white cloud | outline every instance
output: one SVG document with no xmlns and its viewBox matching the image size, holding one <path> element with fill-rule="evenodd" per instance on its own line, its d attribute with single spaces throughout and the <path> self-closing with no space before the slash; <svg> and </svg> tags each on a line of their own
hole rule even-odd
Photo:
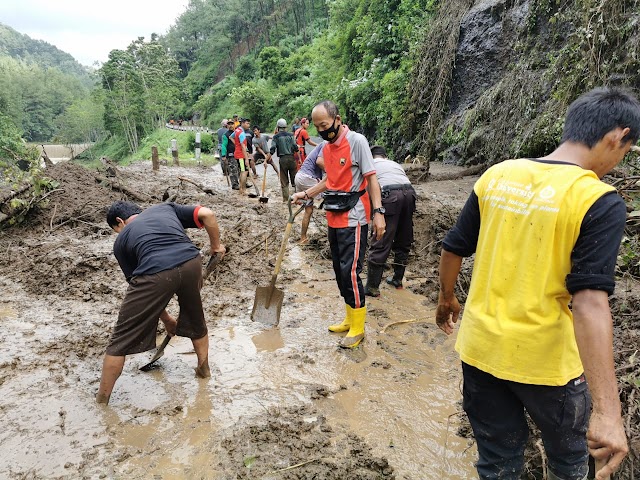
<svg viewBox="0 0 640 480">
<path fill-rule="evenodd" d="M 92 0 L 62 0 L 55 2 L 48 0 L 5 0 L 0 3 L 0 22 L 10 26 L 16 30 L 33 38 L 43 40 L 74 56 L 80 63 L 91 65 L 96 61 L 103 62 L 107 60 L 109 52 L 114 49 L 123 49 L 140 36 L 149 39 L 151 33 L 165 34 L 168 29 L 187 8 L 190 0 L 111 0 L 107 2 Z"/>
</svg>

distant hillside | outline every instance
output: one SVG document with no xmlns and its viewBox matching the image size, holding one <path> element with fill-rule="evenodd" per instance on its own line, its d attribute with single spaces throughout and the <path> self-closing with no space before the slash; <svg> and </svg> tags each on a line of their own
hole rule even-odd
<svg viewBox="0 0 640 480">
<path fill-rule="evenodd" d="M 76 61 L 73 56 L 42 40 L 35 40 L 24 34 L 20 33 L 8 26 L 0 23 L 0 56 L 8 56 L 14 59 L 22 61 L 29 64 L 34 64 L 46 69 L 51 67 L 56 68 L 65 73 L 76 76 L 87 86 L 91 84 L 90 75 L 86 68 Z"/>
</svg>

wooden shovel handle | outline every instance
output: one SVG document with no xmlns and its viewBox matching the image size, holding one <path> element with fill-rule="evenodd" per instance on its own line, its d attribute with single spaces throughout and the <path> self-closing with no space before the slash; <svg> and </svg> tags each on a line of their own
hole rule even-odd
<svg viewBox="0 0 640 480">
<path fill-rule="evenodd" d="M 291 207 L 291 200 L 289 200 L 288 205 L 290 213 L 289 220 L 286 226 L 283 238 L 278 255 L 275 268 L 272 277 L 270 284 L 270 288 L 273 289 L 275 285 L 276 280 L 279 273 L 284 254 L 286 250 L 287 244 L 295 217 L 304 209 L 304 205 L 299 208 L 294 212 L 292 212 Z"/>
<path fill-rule="evenodd" d="M 594 475 L 606 465 L 606 462 L 603 460 L 594 459 L 595 470 Z M 610 480 L 611 478 L 610 476 L 606 476 L 603 480 Z"/>
<path fill-rule="evenodd" d="M 266 183 L 267 169 L 268 165 L 265 160 L 264 164 L 263 162 L 264 167 L 264 171 L 262 185 L 262 196 L 263 198 L 265 193 L 266 187 Z"/>
</svg>

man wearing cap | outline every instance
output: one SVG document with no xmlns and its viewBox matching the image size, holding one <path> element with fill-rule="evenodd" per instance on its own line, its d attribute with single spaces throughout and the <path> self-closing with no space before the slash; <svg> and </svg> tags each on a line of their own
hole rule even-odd
<svg viewBox="0 0 640 480">
<path fill-rule="evenodd" d="M 346 315 L 342 323 L 329 325 L 329 331 L 339 333 L 348 332 L 339 345 L 345 348 L 356 348 L 365 336 L 366 311 L 364 289 L 359 275 L 362 269 L 362 261 L 367 247 L 368 225 L 373 213 L 373 235 L 378 241 L 384 235 L 385 225 L 384 209 L 382 205 L 380 189 L 368 141 L 363 135 L 352 131 L 344 124 L 334 102 L 326 100 L 316 105 L 312 112 L 312 119 L 319 135 L 325 140 L 320 155 L 324 161 L 326 176 L 319 184 L 304 191 L 293 195 L 293 201 L 303 201 L 324 191 L 324 205 L 327 217 L 328 235 L 336 281 L 346 307 Z"/>
<path fill-rule="evenodd" d="M 297 161 L 297 165 L 298 171 L 306 159 L 306 155 L 305 144 L 307 143 L 310 145 L 315 147 L 317 144 L 311 140 L 307 130 L 309 126 L 309 120 L 303 117 L 300 123 L 300 128 L 295 131 L 294 136 L 299 149 Z"/>
<path fill-rule="evenodd" d="M 287 123 L 285 119 L 281 118 L 277 122 L 277 132 L 272 139 L 270 151 L 271 155 L 277 152 L 279 158 L 280 170 L 280 177 L 282 192 L 283 202 L 287 202 L 289 198 L 289 183 L 295 189 L 295 183 L 296 165 L 293 154 L 299 150 L 292 133 L 286 131 Z"/>
<path fill-rule="evenodd" d="M 380 296 L 379 287 L 383 273 L 385 263 L 392 249 L 394 253 L 393 276 L 387 279 L 387 283 L 398 289 L 402 288 L 402 282 L 411 246 L 413 242 L 413 222 L 412 217 L 415 210 L 416 194 L 403 168 L 397 163 L 388 159 L 384 147 L 376 145 L 371 148 L 376 174 L 381 187 L 382 203 L 386 225 L 386 231 L 381 239 L 373 241 L 369 251 L 367 281 L 365 288 L 365 295 L 376 297 Z"/>
</svg>

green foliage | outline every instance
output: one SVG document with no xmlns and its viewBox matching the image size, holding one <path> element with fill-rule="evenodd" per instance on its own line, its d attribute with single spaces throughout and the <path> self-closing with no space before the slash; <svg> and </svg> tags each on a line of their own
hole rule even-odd
<svg viewBox="0 0 640 480">
<path fill-rule="evenodd" d="M 231 98 L 234 103 L 240 106 L 242 116 L 249 117 L 253 123 L 264 124 L 267 122 L 271 108 L 268 92 L 267 81 L 263 80 L 247 82 L 238 87 L 233 88 L 231 92 Z"/>
<path fill-rule="evenodd" d="M 91 74 L 68 54 L 43 41 L 33 40 L 0 23 L 0 110 L 11 118 L 13 123 L 29 141 L 40 142 L 50 141 L 59 131 L 58 117 L 62 115 L 71 104 L 87 98 L 89 86 L 94 82 Z"/>
<path fill-rule="evenodd" d="M 39 169 L 39 154 L 36 148 L 28 146 L 21 136 L 19 131 L 9 117 L 5 115 L 0 111 L 0 184 L 11 185 L 16 185 L 22 182 L 24 178 L 29 176 L 31 172 Z"/>
<path fill-rule="evenodd" d="M 138 148 L 140 138 L 158 126 L 164 124 L 175 107 L 175 101 L 179 94 L 179 85 L 177 77 L 179 69 L 176 61 L 158 41 L 145 42 L 142 37 L 130 44 L 126 51 L 112 50 L 109 55 L 109 59 L 100 70 L 105 96 L 105 126 L 110 133 L 125 136 L 130 152 L 135 152 Z"/>
<path fill-rule="evenodd" d="M 104 126 L 104 118 L 105 112 L 104 105 L 105 101 L 104 96 L 104 91 L 96 88 L 90 97 L 76 99 L 58 118 L 59 129 L 55 139 L 56 141 L 67 144 L 74 143 L 84 143 L 97 142 L 106 136 L 106 132 Z"/>
<path fill-rule="evenodd" d="M 86 97 L 87 90 L 80 80 L 53 67 L 43 68 L 34 64 L 29 64 L 12 58 L 0 56 L 0 104 L 4 113 L 10 116 L 14 124 L 22 130 L 26 139 L 30 141 L 42 142 L 51 140 L 58 129 L 57 118 L 75 101 Z"/>
<path fill-rule="evenodd" d="M 216 145 L 218 144 L 214 145 L 213 138 L 211 134 L 201 133 L 201 153 L 214 153 Z M 187 149 L 191 152 L 195 152 L 196 135 L 193 131 L 189 131 L 187 138 Z"/>
<path fill-rule="evenodd" d="M 4 56 L 19 60 L 28 65 L 34 65 L 44 70 L 52 68 L 79 80 L 85 88 L 90 87 L 94 82 L 87 68 L 79 64 L 71 55 L 60 50 L 54 46 L 44 41 L 31 39 L 29 36 L 21 34 L 8 26 L 0 23 L 0 57 Z"/>
<path fill-rule="evenodd" d="M 277 48 L 272 46 L 264 47 L 258 56 L 259 67 L 262 78 L 269 80 L 278 81 L 283 75 L 282 71 L 283 69 L 283 59 L 281 51 Z"/>
<path fill-rule="evenodd" d="M 255 74 L 256 67 L 252 59 L 247 56 L 243 56 L 239 61 L 236 70 L 236 75 L 239 81 L 244 82 L 250 81 L 254 78 Z"/>
<path fill-rule="evenodd" d="M 628 274 L 636 278 L 640 278 L 640 238 L 636 235 L 631 236 L 624 236 L 619 251 L 617 267 L 622 274 Z"/>
</svg>

